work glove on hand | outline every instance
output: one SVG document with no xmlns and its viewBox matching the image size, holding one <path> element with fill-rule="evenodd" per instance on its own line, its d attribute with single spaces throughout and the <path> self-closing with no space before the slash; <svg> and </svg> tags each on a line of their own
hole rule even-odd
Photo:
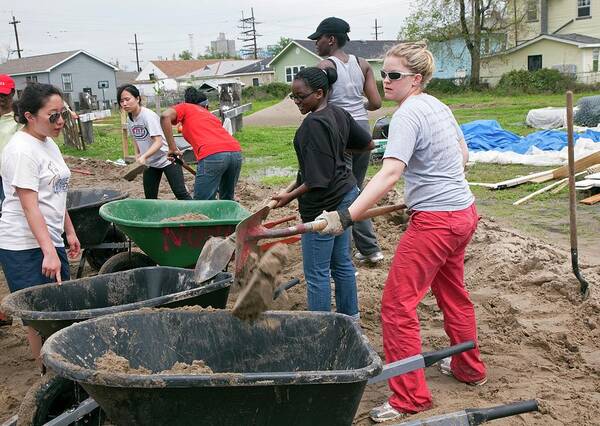
<svg viewBox="0 0 600 426">
<path fill-rule="evenodd" d="M 323 220 L 327 222 L 327 226 L 323 230 L 319 231 L 320 234 L 341 235 L 345 230 L 347 228 L 353 224 L 350 213 L 348 209 L 344 209 L 340 210 L 334 211 L 329 212 L 325 211 L 314 220 Z"/>
</svg>

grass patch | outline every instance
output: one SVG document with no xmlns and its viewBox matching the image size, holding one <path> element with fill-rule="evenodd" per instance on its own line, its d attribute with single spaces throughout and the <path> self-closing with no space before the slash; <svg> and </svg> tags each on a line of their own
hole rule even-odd
<svg viewBox="0 0 600 426">
<path fill-rule="evenodd" d="M 274 105 L 282 101 L 280 100 L 282 99 L 269 99 L 267 100 L 249 100 L 252 104 L 252 108 L 248 111 L 244 112 L 243 116 L 247 116 L 256 112 Z"/>
</svg>

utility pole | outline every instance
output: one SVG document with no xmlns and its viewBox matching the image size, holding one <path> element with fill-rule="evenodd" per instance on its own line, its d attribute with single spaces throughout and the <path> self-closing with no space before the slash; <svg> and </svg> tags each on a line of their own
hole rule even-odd
<svg viewBox="0 0 600 426">
<path fill-rule="evenodd" d="M 243 44 L 240 50 L 242 56 L 252 55 L 254 59 L 258 59 L 257 37 L 259 37 L 262 35 L 256 33 L 256 24 L 260 24 L 260 22 L 256 22 L 253 11 L 253 8 L 251 8 L 251 17 L 245 19 L 242 10 L 242 18 L 240 21 L 241 25 L 237 27 L 241 29 L 240 33 L 241 35 L 238 39 L 242 41 Z"/>
<path fill-rule="evenodd" d="M 143 43 L 138 43 L 137 38 L 137 34 L 134 34 L 134 43 L 129 43 L 127 44 L 132 45 L 136 46 L 134 47 L 136 55 L 136 61 L 137 71 L 140 72 L 141 70 L 139 59 L 139 50 L 142 50 L 138 48 L 139 45 L 143 45 Z"/>
<path fill-rule="evenodd" d="M 375 40 L 378 40 L 380 34 L 383 34 L 381 30 L 383 28 L 380 26 L 378 26 L 378 21 L 379 20 L 375 19 L 375 23 L 374 28 L 375 32 L 371 34 L 375 36 Z"/>
<path fill-rule="evenodd" d="M 8 25 L 13 25 L 15 34 L 16 42 L 17 49 L 16 50 L 17 53 L 19 58 L 21 58 L 21 53 L 22 49 L 20 49 L 18 34 L 17 28 L 17 24 L 21 23 L 21 21 L 17 21 L 14 15 L 12 17 L 12 21 L 8 23 L 10 24 Z"/>
</svg>

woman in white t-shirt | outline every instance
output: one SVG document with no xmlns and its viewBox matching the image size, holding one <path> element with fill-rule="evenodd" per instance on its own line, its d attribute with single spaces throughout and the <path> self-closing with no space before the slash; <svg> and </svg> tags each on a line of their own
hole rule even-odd
<svg viewBox="0 0 600 426">
<path fill-rule="evenodd" d="M 62 235 L 65 232 L 68 245 L 68 256 L 74 258 L 79 254 L 80 245 L 66 208 L 66 203 L 70 172 L 62 157 L 59 148 L 52 139 L 59 135 L 69 111 L 64 108 L 62 94 L 57 88 L 46 84 L 31 84 L 24 89 L 19 101 L 13 104 L 15 120 L 25 126 L 11 138 L 3 151 L 0 169 L 5 197 L 0 224 L 0 261 L 11 292 L 40 284 L 70 279 L 69 265 Z M 41 366 L 40 355 L 41 337 L 29 326 L 28 337 L 36 362 Z"/>
<path fill-rule="evenodd" d="M 373 206 L 404 176 L 405 202 L 411 214 L 409 225 L 399 241 L 383 291 L 381 313 L 384 352 L 389 363 L 421 353 L 422 349 L 417 307 L 430 288 L 444 316 L 444 329 L 452 345 L 468 341 L 477 342 L 477 329 L 474 307 L 464 283 L 464 255 L 479 220 L 472 193 L 464 176 L 464 166 L 468 159 L 468 152 L 462 132 L 450 109 L 439 100 L 423 91 L 434 71 L 433 56 L 424 43 L 404 43 L 391 47 L 385 55 L 381 75 L 386 99 L 394 101 L 399 105 L 390 122 L 388 141 L 381 170 L 373 177 L 360 195 L 349 208 L 323 214 L 318 217 L 329 222 L 323 233 L 337 234 L 361 217 L 367 209 Z M 421 369 L 389 379 L 388 383 L 392 393 L 387 402 L 371 410 L 370 417 L 376 422 L 400 419 L 432 407 L 432 397 L 425 380 L 425 373 Z M 478 386 L 487 382 L 487 370 L 477 348 L 444 359 L 439 365 L 441 372 L 469 385 Z"/>
<path fill-rule="evenodd" d="M 159 116 L 151 110 L 142 106 L 140 94 L 135 86 L 129 84 L 117 88 L 117 99 L 121 107 L 128 115 L 127 123 L 129 132 L 135 141 L 136 161 L 147 166 L 143 174 L 143 185 L 146 199 L 157 199 L 162 174 L 164 173 L 175 196 L 180 200 L 192 200 L 185 185 L 181 166 L 171 161 L 167 155 L 168 147 L 160 122 Z"/>
</svg>

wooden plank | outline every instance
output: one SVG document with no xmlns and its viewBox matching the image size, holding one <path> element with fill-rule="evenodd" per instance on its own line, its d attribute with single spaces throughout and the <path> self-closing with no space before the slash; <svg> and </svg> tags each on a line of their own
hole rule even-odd
<svg viewBox="0 0 600 426">
<path fill-rule="evenodd" d="M 559 181 L 555 182 L 540 189 L 514 202 L 513 205 L 517 205 L 521 204 L 537 195 L 545 192 L 551 189 L 568 183 L 568 178 L 564 178 Z M 575 173 L 575 177 L 585 174 L 587 172 L 581 172 L 576 174 Z"/>
<path fill-rule="evenodd" d="M 597 203 L 600 202 L 600 193 L 595 195 L 594 195 L 581 200 L 580 203 L 582 203 L 588 205 L 592 205 Z"/>
<path fill-rule="evenodd" d="M 492 189 L 503 189 L 512 187 L 517 186 L 524 183 L 531 182 L 532 179 L 548 175 L 548 173 L 553 171 L 545 171 L 541 172 L 535 173 L 529 175 L 523 176 L 499 182 L 493 185 Z"/>
<path fill-rule="evenodd" d="M 585 169 L 600 163 L 600 150 L 587 156 L 581 158 L 575 161 L 575 173 L 585 170 Z M 558 168 L 553 171 L 553 178 L 556 179 L 563 178 L 568 176 L 568 165 L 565 165 Z"/>
</svg>

